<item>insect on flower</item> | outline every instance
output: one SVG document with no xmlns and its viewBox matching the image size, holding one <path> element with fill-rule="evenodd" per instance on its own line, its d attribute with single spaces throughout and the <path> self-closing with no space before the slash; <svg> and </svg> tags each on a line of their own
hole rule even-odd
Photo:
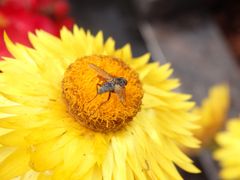
<svg viewBox="0 0 240 180">
<path fill-rule="evenodd" d="M 97 95 L 92 99 L 96 99 L 95 98 L 98 94 L 102 94 L 107 92 L 109 93 L 108 98 L 106 102 L 110 99 L 111 95 L 111 93 L 116 93 L 119 99 L 122 104 L 124 103 L 126 98 L 125 91 L 125 86 L 127 85 L 127 81 L 125 78 L 121 77 L 115 77 L 111 75 L 99 67 L 93 64 L 89 64 L 89 67 L 96 71 L 100 77 L 104 79 L 105 82 L 102 84 L 98 84 L 96 85 L 100 87 L 98 88 L 97 89 Z"/>
</svg>

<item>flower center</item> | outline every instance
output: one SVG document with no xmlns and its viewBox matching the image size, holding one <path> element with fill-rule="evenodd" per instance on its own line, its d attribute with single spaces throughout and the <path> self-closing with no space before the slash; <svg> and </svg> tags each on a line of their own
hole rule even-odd
<svg viewBox="0 0 240 180">
<path fill-rule="evenodd" d="M 69 113 L 74 117 L 74 119 L 84 126 L 95 131 L 102 132 L 109 132 L 118 130 L 132 120 L 140 109 L 141 102 L 143 95 L 142 85 L 138 77 L 138 74 L 121 60 L 108 56 L 87 56 L 79 59 L 69 66 L 65 73 L 62 83 L 63 95 L 68 108 Z"/>
</svg>

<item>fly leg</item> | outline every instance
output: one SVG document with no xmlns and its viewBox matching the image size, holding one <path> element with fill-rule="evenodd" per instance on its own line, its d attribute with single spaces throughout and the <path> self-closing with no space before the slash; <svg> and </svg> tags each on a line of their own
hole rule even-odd
<svg viewBox="0 0 240 180">
<path fill-rule="evenodd" d="M 86 103 L 88 103 L 94 100 L 98 95 L 98 87 L 102 86 L 100 85 L 102 84 L 97 84 L 96 87 L 96 92 L 97 92 L 93 99 L 91 99 L 91 100 Z"/>
<path fill-rule="evenodd" d="M 98 87 L 100 87 L 102 85 L 98 83 L 97 85 L 96 83 L 96 95 L 94 97 L 94 99 L 93 97 L 90 101 L 86 102 L 88 103 L 94 100 L 98 95 Z M 94 112 L 90 114 L 91 117 L 94 113 L 95 115 L 95 111 L 96 112 L 98 108 L 95 110 L 94 111 Z"/>
<path fill-rule="evenodd" d="M 104 104 L 110 100 L 111 96 L 111 91 L 110 93 L 109 91 L 107 100 L 102 102 L 98 107 L 99 108 Z"/>
<path fill-rule="evenodd" d="M 101 106 L 107 102 L 108 102 L 111 96 L 111 92 L 109 92 L 108 97 L 108 99 L 100 104 L 93 113 L 92 112 L 90 116 L 93 116 L 91 115 L 95 114 L 95 112 L 99 109 L 100 109 Z M 97 95 L 98 95 L 98 94 L 97 93 Z"/>
</svg>

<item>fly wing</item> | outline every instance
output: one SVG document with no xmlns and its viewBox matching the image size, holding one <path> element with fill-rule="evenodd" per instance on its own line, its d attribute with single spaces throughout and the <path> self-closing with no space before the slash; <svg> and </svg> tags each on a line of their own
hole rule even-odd
<svg viewBox="0 0 240 180">
<path fill-rule="evenodd" d="M 93 64 L 89 64 L 89 67 L 93 69 L 102 77 L 107 80 L 109 80 L 113 79 L 113 76 L 112 76 L 108 73 L 99 67 Z"/>
<path fill-rule="evenodd" d="M 115 89 L 114 90 L 117 95 L 119 98 L 122 104 L 123 103 L 124 103 L 126 99 L 126 97 L 125 88 L 120 86 L 121 85 L 115 85 Z"/>
</svg>

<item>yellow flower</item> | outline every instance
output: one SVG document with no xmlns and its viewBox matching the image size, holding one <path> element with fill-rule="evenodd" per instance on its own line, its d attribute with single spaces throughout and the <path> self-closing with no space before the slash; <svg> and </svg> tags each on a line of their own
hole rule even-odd
<svg viewBox="0 0 240 180">
<path fill-rule="evenodd" d="M 222 85 L 217 85 L 212 87 L 209 91 L 209 94 L 207 98 L 202 101 L 202 103 L 201 107 L 198 107 L 193 110 L 193 112 L 201 117 L 197 121 L 201 128 L 194 130 L 194 134 L 198 139 L 202 141 L 202 147 L 205 147 L 209 145 L 218 131 L 220 130 L 223 125 L 227 115 L 229 107 L 230 96 L 229 93 L 229 87 L 224 84 L 220 84 Z"/>
<path fill-rule="evenodd" d="M 215 158 L 219 161 L 222 168 L 220 172 L 220 174 L 221 178 L 226 179 L 240 179 L 240 159 L 239 155 L 240 149 L 240 118 L 236 118 L 228 121 L 227 125 L 226 130 L 225 132 L 221 132 L 217 135 L 216 140 L 219 145 L 220 145 L 219 149 L 215 152 Z"/>
<path fill-rule="evenodd" d="M 115 51 L 114 40 L 110 37 L 104 44 L 102 32 L 94 36 L 75 26 L 72 33 L 65 28 L 61 29 L 61 38 L 59 39 L 43 31 L 37 31 L 36 35 L 28 34 L 34 49 L 18 44 L 13 44 L 5 34 L 6 45 L 15 58 L 6 58 L 0 65 L 1 72 L 0 77 L 0 122 L 1 132 L 0 141 L 2 145 L 0 149 L 0 176 L 2 180 L 19 176 L 25 179 L 87 179 L 91 178 L 108 180 L 113 179 L 181 179 L 175 165 L 189 172 L 196 173 L 200 171 L 191 163 L 193 162 L 177 147 L 181 145 L 196 148 L 199 142 L 192 135 L 191 130 L 195 128 L 196 116 L 189 112 L 194 103 L 186 101 L 191 96 L 171 91 L 180 85 L 177 79 L 167 79 L 173 73 L 168 64 L 161 66 L 156 62 L 148 64 L 149 53 L 137 58 L 132 58 L 130 46 L 128 45 Z M 104 83 L 111 81 L 106 76 L 123 77 L 127 82 L 125 86 L 125 99 L 123 89 L 116 85 L 116 92 L 97 94 Z M 92 66 L 96 66 L 107 74 L 104 79 Z"/>
</svg>

